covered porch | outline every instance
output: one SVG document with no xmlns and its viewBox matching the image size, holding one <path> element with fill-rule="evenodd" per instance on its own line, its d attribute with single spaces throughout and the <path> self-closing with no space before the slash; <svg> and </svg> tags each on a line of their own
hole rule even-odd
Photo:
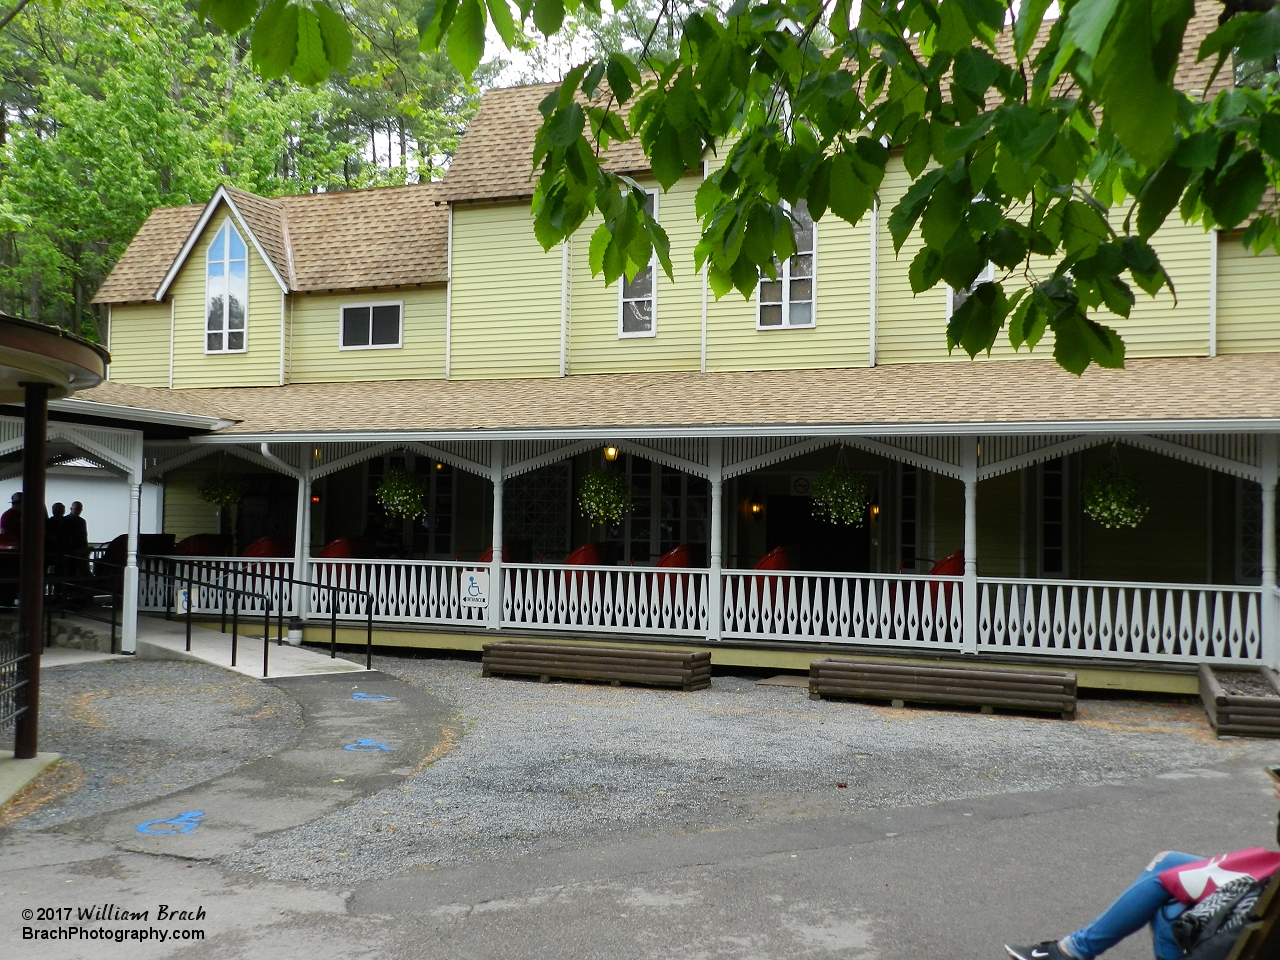
<svg viewBox="0 0 1280 960">
<path fill-rule="evenodd" d="M 702 427 L 644 431 L 615 426 L 548 438 L 547 431 L 509 429 L 490 439 L 395 432 L 338 442 L 323 434 L 246 443 L 234 435 L 148 445 L 146 477 L 166 481 L 166 517 L 176 537 L 203 533 L 237 547 L 220 556 L 143 558 L 140 608 L 159 612 L 174 605 L 173 594 L 146 570 L 187 563 L 196 612 L 216 613 L 225 576 L 266 596 L 291 619 L 366 623 L 430 634 L 527 635 L 799 649 L 862 648 L 927 655 L 1192 667 L 1200 661 L 1277 664 L 1275 523 L 1276 435 L 1265 432 L 1158 432 L 1078 421 L 1070 425 L 924 425 L 896 431 L 826 427 L 805 432 Z M 1138 529 L 1107 530 L 1081 513 L 1083 479 L 1117 456 L 1142 483 L 1152 509 Z M 812 520 L 807 483 L 835 461 L 864 477 L 870 494 L 864 526 L 842 528 Z M 261 525 L 192 518 L 191 491 L 214 463 L 250 477 Z M 632 504 L 622 523 L 592 526 L 577 513 L 576 491 L 582 475 L 602 466 L 626 479 Z M 371 496 L 380 476 L 396 468 L 424 477 L 428 510 L 417 522 L 389 519 Z M 279 555 L 234 556 L 271 537 Z"/>
</svg>

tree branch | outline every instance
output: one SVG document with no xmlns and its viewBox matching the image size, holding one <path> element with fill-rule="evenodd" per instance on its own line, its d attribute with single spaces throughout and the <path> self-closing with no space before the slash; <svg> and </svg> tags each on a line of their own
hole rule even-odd
<svg viewBox="0 0 1280 960">
<path fill-rule="evenodd" d="M 29 4 L 30 0 L 18 0 L 18 2 L 10 12 L 0 20 L 0 32 Z"/>
</svg>

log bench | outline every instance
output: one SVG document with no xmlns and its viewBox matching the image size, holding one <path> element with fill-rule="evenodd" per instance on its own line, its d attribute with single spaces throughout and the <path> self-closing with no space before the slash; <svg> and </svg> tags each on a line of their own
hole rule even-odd
<svg viewBox="0 0 1280 960">
<path fill-rule="evenodd" d="M 892 701 L 896 707 L 909 702 L 976 706 L 989 713 L 996 707 L 1057 713 L 1065 719 L 1074 719 L 1076 706 L 1076 674 L 1068 671 L 1030 671 L 1013 668 L 931 665 L 824 658 L 811 662 L 809 686 L 811 700 L 827 696 Z"/>
<path fill-rule="evenodd" d="M 1209 719 L 1218 735 L 1280 737 L 1280 681 L 1274 671 L 1264 666 L 1257 670 L 1251 669 L 1247 672 L 1272 688 L 1277 695 L 1272 697 L 1235 695 L 1227 692 L 1215 674 L 1215 669 L 1206 663 L 1199 666 L 1199 692 Z"/>
<path fill-rule="evenodd" d="M 488 677 L 496 674 L 535 676 L 545 683 L 553 677 L 560 679 L 609 681 L 616 686 L 622 683 L 678 687 L 685 691 L 708 688 L 711 682 L 711 653 L 706 651 L 676 650 L 635 647 L 610 647 L 573 644 L 501 641 L 483 644 L 482 676 Z"/>
<path fill-rule="evenodd" d="M 1251 915 L 1254 919 L 1243 927 L 1240 934 L 1226 960 L 1272 960 L 1280 955 L 1280 874 L 1275 874 L 1254 907 Z"/>
</svg>

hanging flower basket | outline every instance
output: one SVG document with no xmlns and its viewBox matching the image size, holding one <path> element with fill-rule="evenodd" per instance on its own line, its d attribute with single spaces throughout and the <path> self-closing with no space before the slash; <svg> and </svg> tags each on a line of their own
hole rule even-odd
<svg viewBox="0 0 1280 960">
<path fill-rule="evenodd" d="M 836 465 L 820 472 L 812 483 L 812 515 L 837 525 L 860 527 L 864 525 L 869 499 L 868 487 L 862 476 L 852 472 L 841 465 Z"/>
<path fill-rule="evenodd" d="M 242 500 L 246 487 L 246 481 L 243 475 L 236 474 L 215 473 L 204 476 L 198 489 L 201 499 L 208 503 L 224 508 L 234 507 Z"/>
<path fill-rule="evenodd" d="M 598 468 L 590 470 L 583 476 L 578 495 L 578 505 L 580 513 L 594 524 L 616 524 L 622 521 L 630 509 L 631 501 L 624 479 L 615 473 Z"/>
<path fill-rule="evenodd" d="M 1083 508 L 1086 515 L 1109 529 L 1124 527 L 1137 527 L 1147 514 L 1150 508 L 1136 480 L 1124 473 L 1115 465 L 1088 475 L 1083 486 Z"/>
<path fill-rule="evenodd" d="M 384 512 L 393 517 L 408 519 L 416 519 L 426 514 L 429 491 L 428 481 L 424 478 L 401 469 L 392 469 L 385 474 L 375 492 L 375 497 Z"/>
</svg>

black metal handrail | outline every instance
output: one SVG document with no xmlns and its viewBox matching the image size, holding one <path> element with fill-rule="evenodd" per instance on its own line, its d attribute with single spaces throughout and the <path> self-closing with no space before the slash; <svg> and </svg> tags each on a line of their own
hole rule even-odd
<svg viewBox="0 0 1280 960">
<path fill-rule="evenodd" d="M 274 574 L 259 570 L 243 570 L 230 566 L 231 561 L 225 560 L 220 562 L 191 558 L 156 555 L 145 555 L 138 558 L 168 563 L 172 566 L 180 564 L 214 571 L 222 574 L 223 583 L 227 573 L 264 580 L 280 584 L 279 626 L 278 643 L 283 643 L 284 585 L 291 589 L 296 586 L 330 591 L 330 659 L 336 658 L 337 594 L 349 594 L 364 598 L 366 609 L 366 670 L 372 670 L 372 642 L 374 594 L 369 591 L 299 579 L 291 575 Z M 247 557 L 234 559 L 236 563 L 251 563 L 288 562 L 292 558 L 258 558 Z M 217 586 L 207 581 L 195 581 L 205 586 Z M 225 633 L 225 598 L 222 613 Z M 191 603 L 189 586 L 187 607 L 189 612 Z M 166 606 L 166 616 L 170 615 Z"/>
<path fill-rule="evenodd" d="M 242 596 L 263 601 L 264 634 L 263 639 L 263 677 L 268 677 L 271 614 L 273 604 L 269 594 L 246 590 L 223 584 L 202 584 L 202 586 L 220 591 L 224 615 L 221 632 L 225 633 L 226 620 L 225 615 L 228 594 L 232 595 L 232 628 L 231 667 L 237 666 L 239 614 Z M 185 581 L 187 586 L 185 649 L 188 653 L 191 649 L 192 607 L 190 600 L 193 581 L 190 575 L 184 578 L 175 574 L 149 570 L 146 575 L 160 577 L 176 585 Z M 94 564 L 115 569 L 123 572 L 127 567 L 121 565 L 100 560 Z"/>
</svg>

